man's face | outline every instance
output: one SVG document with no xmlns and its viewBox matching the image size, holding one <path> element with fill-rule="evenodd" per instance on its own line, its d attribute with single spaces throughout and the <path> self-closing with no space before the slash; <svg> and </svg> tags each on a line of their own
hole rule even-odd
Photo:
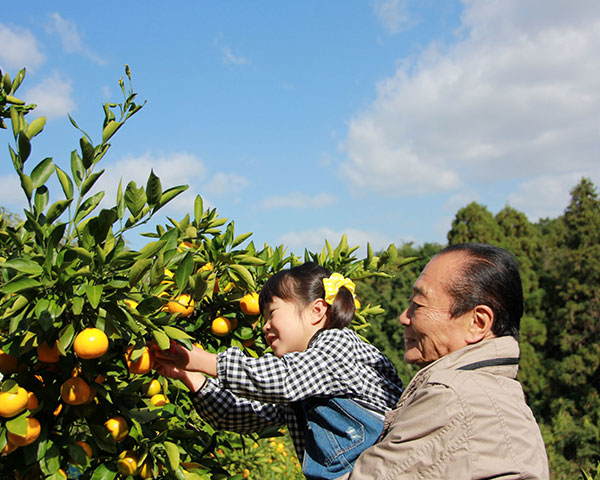
<svg viewBox="0 0 600 480">
<path fill-rule="evenodd" d="M 404 358 L 406 362 L 424 366 L 468 344 L 465 340 L 471 311 L 457 318 L 451 318 L 450 311 L 452 300 L 445 288 L 458 273 L 465 257 L 460 253 L 448 253 L 433 258 L 427 265 L 415 283 L 408 308 L 402 313 L 399 319 L 404 326 L 405 350 Z"/>
</svg>

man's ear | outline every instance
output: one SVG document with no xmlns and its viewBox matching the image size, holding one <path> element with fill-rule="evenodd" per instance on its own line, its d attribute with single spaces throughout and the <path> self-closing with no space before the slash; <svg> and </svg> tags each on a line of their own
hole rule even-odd
<svg viewBox="0 0 600 480">
<path fill-rule="evenodd" d="M 320 323 L 325 321 L 329 305 L 325 301 L 324 299 L 320 298 L 313 302 L 311 312 L 312 315 L 311 320 L 311 324 L 316 325 Z"/>
<path fill-rule="evenodd" d="M 466 339 L 467 344 L 473 344 L 493 336 L 492 328 L 494 320 L 494 312 L 488 305 L 477 305 L 471 312 L 470 320 L 466 335 Z"/>
</svg>

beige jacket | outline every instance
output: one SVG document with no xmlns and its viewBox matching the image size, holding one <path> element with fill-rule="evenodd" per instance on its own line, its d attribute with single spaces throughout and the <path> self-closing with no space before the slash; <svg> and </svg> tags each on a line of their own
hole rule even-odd
<svg viewBox="0 0 600 480">
<path fill-rule="evenodd" d="M 438 360 L 417 373 L 400 399 L 396 409 L 387 414 L 385 428 L 379 443 L 368 449 L 359 457 L 352 472 L 340 478 L 353 480 L 374 479 L 481 479 L 490 478 L 513 479 L 549 479 L 549 472 L 546 451 L 538 425 L 525 401 L 521 385 L 516 379 L 519 350 L 517 341 L 511 337 L 500 337 L 485 341 L 456 351 Z"/>
</svg>

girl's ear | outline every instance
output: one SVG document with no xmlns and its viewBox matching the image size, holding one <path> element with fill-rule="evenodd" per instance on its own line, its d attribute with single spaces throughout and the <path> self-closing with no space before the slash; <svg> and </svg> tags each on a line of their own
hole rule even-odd
<svg viewBox="0 0 600 480">
<path fill-rule="evenodd" d="M 329 305 L 325 301 L 324 299 L 320 298 L 312 302 L 311 311 L 311 324 L 315 325 L 326 322 L 325 321 Z"/>
</svg>

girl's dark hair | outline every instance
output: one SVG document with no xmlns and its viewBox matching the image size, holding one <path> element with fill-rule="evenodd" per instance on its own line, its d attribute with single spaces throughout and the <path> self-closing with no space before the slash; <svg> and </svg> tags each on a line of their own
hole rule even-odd
<svg viewBox="0 0 600 480">
<path fill-rule="evenodd" d="M 264 315 L 268 306 L 275 296 L 285 301 L 296 303 L 300 308 L 304 308 L 310 303 L 319 298 L 325 298 L 323 279 L 328 277 L 332 274 L 328 269 L 312 262 L 308 262 L 290 269 L 282 270 L 273 275 L 263 286 L 259 295 L 260 312 Z M 354 296 L 347 288 L 340 288 L 332 305 L 329 306 L 324 328 L 329 329 L 347 327 L 352 322 L 355 312 Z"/>
</svg>

